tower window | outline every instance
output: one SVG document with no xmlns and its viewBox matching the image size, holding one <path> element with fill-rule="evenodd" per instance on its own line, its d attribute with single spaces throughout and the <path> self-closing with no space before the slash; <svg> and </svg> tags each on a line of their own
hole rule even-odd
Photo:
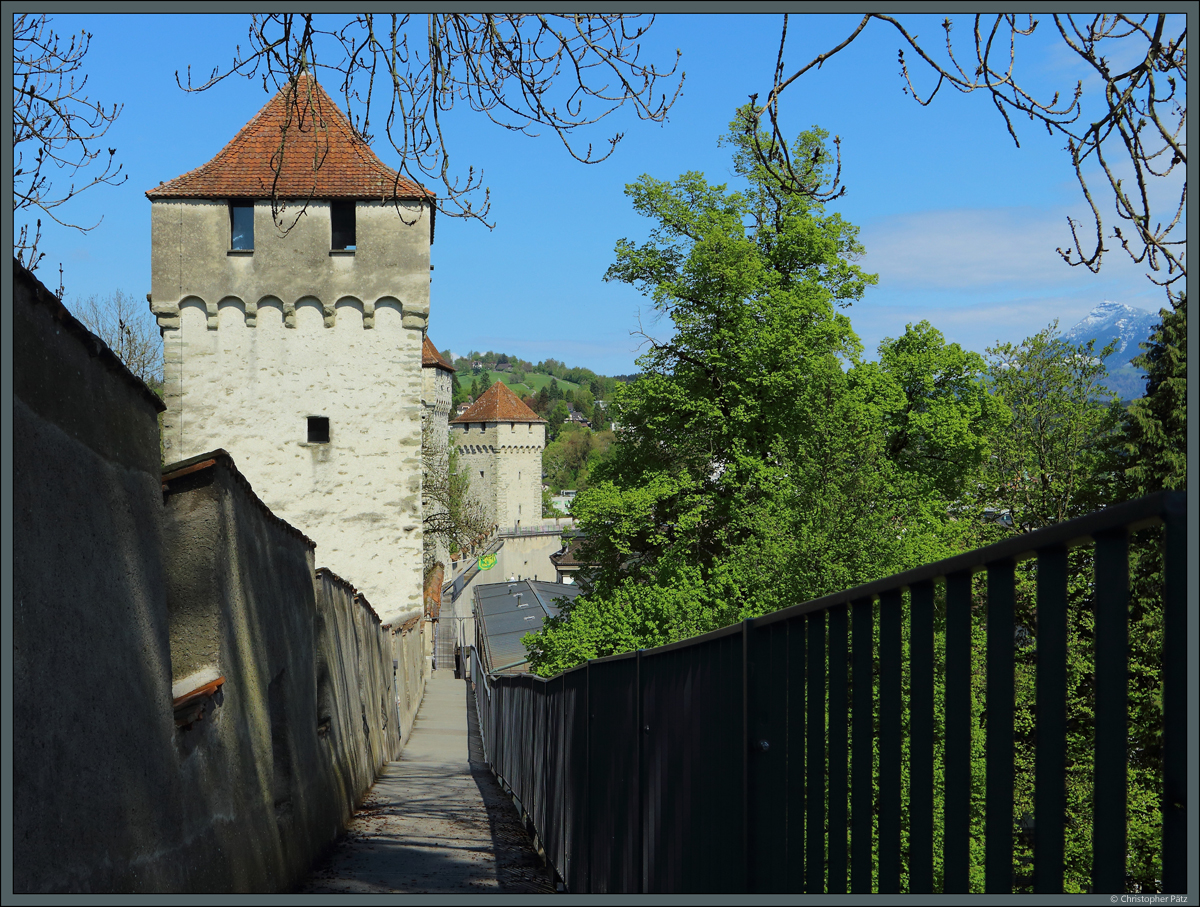
<svg viewBox="0 0 1200 907">
<path fill-rule="evenodd" d="M 310 416 L 308 419 L 308 443 L 329 443 L 330 439 L 330 421 L 328 417 Z"/>
<path fill-rule="evenodd" d="M 354 201 L 333 201 L 331 207 L 332 240 L 331 247 L 335 250 L 356 250 L 356 214 Z"/>
<path fill-rule="evenodd" d="M 253 203 L 237 202 L 231 202 L 229 207 L 230 213 L 231 234 L 230 249 L 237 250 L 252 251 L 254 247 L 254 208 Z"/>
</svg>

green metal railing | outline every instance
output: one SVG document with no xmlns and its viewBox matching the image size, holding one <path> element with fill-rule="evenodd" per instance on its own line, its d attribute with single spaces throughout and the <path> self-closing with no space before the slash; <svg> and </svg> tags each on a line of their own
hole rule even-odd
<svg viewBox="0 0 1200 907">
<path fill-rule="evenodd" d="M 972 575 L 986 571 L 986 747 L 983 882 L 986 892 L 1007 893 L 1014 889 L 1015 705 L 1017 562 L 1036 557 L 1036 711 L 1032 888 L 1045 894 L 1063 891 L 1067 810 L 1068 549 L 1094 545 L 1094 721 L 1091 891 L 1114 894 L 1126 890 L 1128 750 L 1129 537 L 1136 530 L 1164 524 L 1162 694 L 1162 892 L 1184 893 L 1187 873 L 1186 792 L 1186 515 L 1184 494 L 1163 492 L 669 646 L 599 659 L 552 678 L 482 675 L 476 658 L 480 718 L 489 762 L 529 815 L 559 875 L 574 892 L 900 892 L 935 891 L 935 785 L 942 782 L 942 892 L 968 892 L 971 872 Z M 936 678 L 935 615 L 939 584 L 944 601 L 942 676 Z M 941 732 L 942 777 L 935 778 L 935 737 Z M 936 689 L 941 684 L 944 721 L 935 723 Z M 907 666 L 904 639 L 904 592 L 908 595 Z"/>
</svg>

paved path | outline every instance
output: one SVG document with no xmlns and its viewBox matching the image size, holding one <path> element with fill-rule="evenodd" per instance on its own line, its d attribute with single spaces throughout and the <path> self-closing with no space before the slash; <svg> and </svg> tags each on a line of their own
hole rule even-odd
<svg viewBox="0 0 1200 907">
<path fill-rule="evenodd" d="M 455 893 L 470 892 L 533 893 L 554 891 L 553 879 L 537 855 L 510 799 L 502 792 L 484 761 L 469 685 L 446 670 L 435 672 L 427 685 L 412 734 L 398 761 L 389 763 L 349 825 L 347 833 L 327 862 L 315 871 L 305 891 L 309 893 Z"/>
</svg>

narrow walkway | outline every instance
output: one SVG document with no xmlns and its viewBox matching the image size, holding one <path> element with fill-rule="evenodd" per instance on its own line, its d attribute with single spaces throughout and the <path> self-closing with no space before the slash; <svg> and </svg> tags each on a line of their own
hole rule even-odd
<svg viewBox="0 0 1200 907">
<path fill-rule="evenodd" d="M 503 793 L 484 761 L 470 685 L 445 670 L 435 673 L 427 685 L 412 734 L 398 761 L 389 763 L 349 825 L 347 833 L 325 864 L 314 871 L 305 893 L 460 893 L 464 892 L 551 893 L 555 890 L 551 876 L 534 850 L 510 798 Z"/>
</svg>

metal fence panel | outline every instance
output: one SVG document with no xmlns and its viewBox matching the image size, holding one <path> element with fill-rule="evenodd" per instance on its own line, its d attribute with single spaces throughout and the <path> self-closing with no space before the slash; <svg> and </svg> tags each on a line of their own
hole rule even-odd
<svg viewBox="0 0 1200 907">
<path fill-rule="evenodd" d="M 930 892 L 933 888 L 934 739 L 943 738 L 943 893 L 967 891 L 971 867 L 971 732 L 977 722 L 987 736 L 982 871 L 986 891 L 1010 893 L 1014 882 L 1014 776 L 1015 562 L 1037 555 L 1037 622 L 1035 826 L 1033 883 L 1038 892 L 1060 892 L 1063 884 L 1067 547 L 1096 542 L 1096 704 L 1093 891 L 1120 891 L 1125 887 L 1129 532 L 1165 522 L 1163 690 L 1163 889 L 1170 894 L 1186 888 L 1186 511 L 1182 494 L 1162 493 L 664 648 L 603 659 L 547 681 L 527 675 L 488 677 L 471 650 L 486 756 L 529 815 L 551 861 L 572 892 L 837 892 L 870 890 Z M 985 713 L 972 716 L 972 649 L 973 571 L 987 569 Z M 902 754 L 908 744 L 908 850 L 903 849 Z M 936 678 L 935 625 L 944 629 L 944 672 Z M 910 623 L 906 673 L 902 615 L 904 590 L 909 592 Z M 935 680 L 944 687 L 944 726 L 935 727 Z M 935 606 L 935 581 L 945 582 L 944 613 Z"/>
<path fill-rule="evenodd" d="M 793 890 L 788 871 L 788 721 L 788 636 L 792 623 L 782 622 L 761 628 L 745 627 L 746 640 L 747 715 L 746 746 L 748 750 L 746 864 L 749 891 L 757 893 L 787 893 Z"/>
<path fill-rule="evenodd" d="M 694 646 L 643 654 L 643 762 L 645 862 L 646 892 L 726 892 L 743 890 L 743 813 L 742 776 L 745 746 L 742 695 L 742 642 L 739 635 L 730 635 Z"/>
<path fill-rule="evenodd" d="M 589 812 L 591 819 L 590 891 L 596 893 L 640 892 L 639 777 L 638 754 L 640 731 L 637 725 L 638 706 L 637 663 L 633 656 L 622 659 L 592 663 L 590 670 L 590 721 Z"/>
<path fill-rule="evenodd" d="M 564 675 L 562 720 L 563 730 L 563 825 L 560 872 L 568 890 L 575 892 L 587 891 L 588 821 L 587 807 L 588 791 L 588 731 L 587 708 L 589 668 L 583 667 Z"/>
</svg>

